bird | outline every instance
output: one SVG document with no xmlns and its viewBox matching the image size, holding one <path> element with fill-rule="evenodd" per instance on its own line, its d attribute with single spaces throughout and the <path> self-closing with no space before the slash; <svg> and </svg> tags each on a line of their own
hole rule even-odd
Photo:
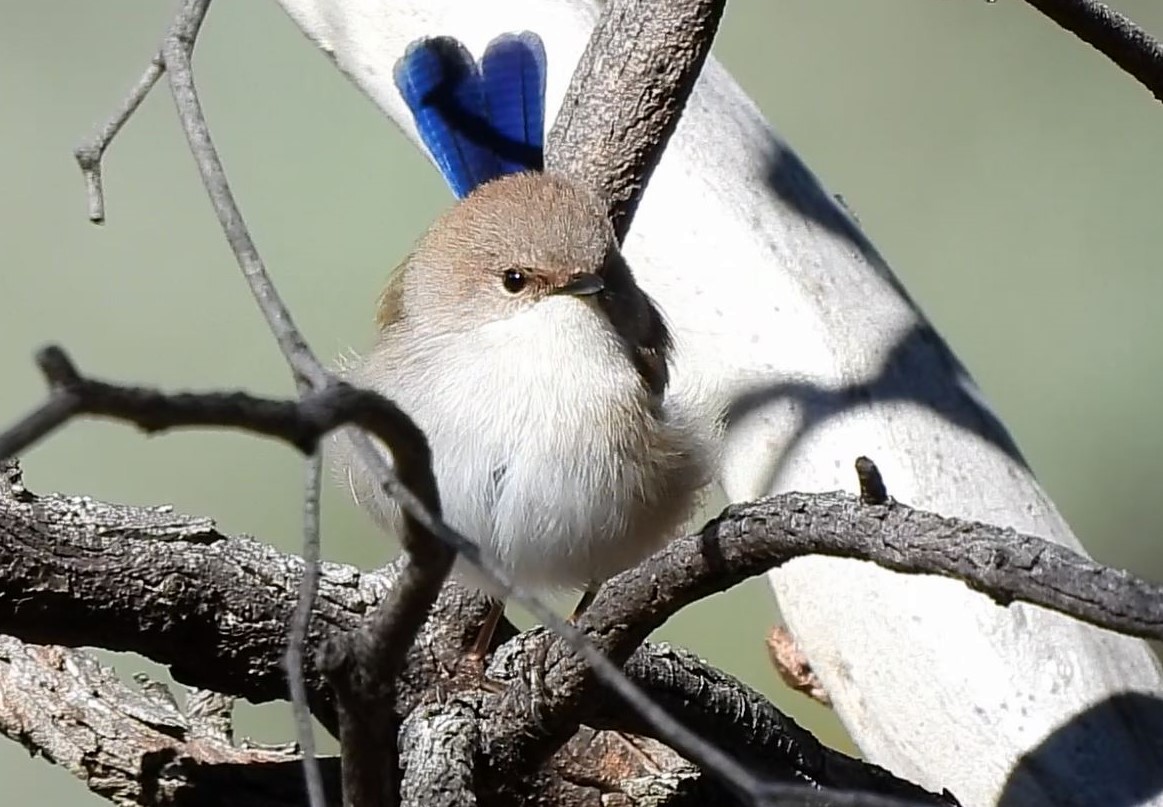
<svg viewBox="0 0 1163 807">
<path fill-rule="evenodd" d="M 673 347 L 670 331 L 657 305 L 638 285 L 620 249 L 601 197 L 574 181 L 543 169 L 546 53 L 536 33 L 503 34 L 488 44 L 479 65 L 458 39 L 432 36 L 410 44 L 393 74 L 426 148 L 458 201 L 436 218 L 388 280 L 376 309 L 377 336 L 369 351 L 347 357 L 340 371 L 347 382 L 383 394 L 409 415 L 428 437 L 444 518 L 521 588 L 539 592 L 583 592 L 573 617 L 581 613 L 604 581 L 641 561 L 666 543 L 692 514 L 712 472 L 711 438 L 698 417 L 667 396 Z M 395 533 L 403 527 L 400 509 L 375 480 L 342 432 L 336 438 L 334 467 L 357 501 L 383 529 Z M 462 557 L 453 573 L 490 597 L 490 610 L 468 655 L 483 659 L 504 609 L 503 592 Z"/>
</svg>

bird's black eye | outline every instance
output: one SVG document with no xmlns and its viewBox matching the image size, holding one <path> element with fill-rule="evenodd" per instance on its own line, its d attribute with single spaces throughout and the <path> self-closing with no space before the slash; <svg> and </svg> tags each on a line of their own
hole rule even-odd
<svg viewBox="0 0 1163 807">
<path fill-rule="evenodd" d="M 522 291 L 525 287 L 528 280 L 525 272 L 518 269 L 509 269 L 504 272 L 502 278 L 502 282 L 505 289 L 512 294 L 516 294 Z"/>
</svg>

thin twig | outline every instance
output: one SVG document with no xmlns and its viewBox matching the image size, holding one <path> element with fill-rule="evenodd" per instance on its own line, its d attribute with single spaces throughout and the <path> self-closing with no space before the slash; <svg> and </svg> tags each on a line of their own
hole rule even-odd
<svg viewBox="0 0 1163 807">
<path fill-rule="evenodd" d="M 255 299 L 293 372 L 301 396 L 309 395 L 309 389 L 325 389 L 337 382 L 313 354 L 272 282 L 235 201 L 204 116 L 193 78 L 191 58 L 198 32 L 209 6 L 209 0 L 186 0 L 161 48 L 182 127 L 223 231 Z M 424 598 L 397 613 L 380 608 L 373 623 L 380 630 L 389 632 L 393 625 L 414 636 L 451 565 L 451 559 L 432 566 L 415 566 L 415 574 L 424 577 L 426 585 L 408 588 L 410 595 Z M 308 615 L 317 580 L 318 552 L 318 460 L 314 460 L 306 495 L 304 545 L 316 545 L 316 551 L 308 552 L 300 612 Z M 308 707 L 298 696 L 306 694 L 301 664 L 306 631 L 292 630 L 288 642 L 287 660 L 300 662 L 288 668 L 288 678 L 302 730 L 302 715 Z M 389 488 L 404 489 L 395 482 L 389 465 L 368 445 L 364 452 L 375 455 L 371 464 Z M 357 706 L 348 702 L 349 709 L 341 710 L 341 727 L 354 721 L 368 721 L 366 701 Z M 344 748 L 344 773 L 355 770 L 349 757 L 355 753 L 375 755 L 377 750 L 348 744 Z M 387 654 L 402 660 L 409 644 L 389 644 Z M 374 765 L 360 774 L 363 778 L 380 776 L 384 766 Z M 308 752 L 314 744 L 306 734 L 299 739 Z M 388 752 L 394 752 L 395 735 L 385 738 Z M 319 807 L 317 787 L 310 792 L 313 807 Z M 348 669 L 348 673 L 359 678 L 369 671 Z M 305 763 L 311 769 L 313 761 L 309 753 Z M 391 604 L 399 608 L 403 602 L 397 599 Z M 431 476 L 430 464 L 422 473 Z M 387 794 L 387 785 L 378 789 Z"/>
<path fill-rule="evenodd" d="M 100 224 L 105 222 L 105 205 L 102 176 L 102 163 L 105 152 L 116 135 L 141 104 L 164 72 L 164 61 L 160 52 L 153 58 L 138 81 L 121 103 L 118 109 L 87 139 L 78 144 L 74 151 L 74 155 L 81 169 L 86 186 L 87 209 L 90 221 Z"/>
<path fill-rule="evenodd" d="M 1163 101 L 1163 45 L 1126 16 L 1097 0 L 1025 0 L 1028 4 L 1105 55 L 1125 72 L 1136 79 L 1152 93 L 1157 100 Z"/>
<path fill-rule="evenodd" d="M 311 352 L 269 276 L 234 198 L 203 113 L 192 75 L 191 57 L 198 32 L 209 6 L 210 0 L 184 0 L 184 4 L 163 44 L 162 51 L 172 94 L 182 127 L 224 234 L 248 285 L 283 354 L 298 378 L 309 380 L 315 387 L 326 385 L 330 380 L 325 370 Z"/>
<path fill-rule="evenodd" d="M 302 546 L 303 572 L 287 644 L 285 662 L 297 737 L 302 753 L 302 761 L 310 807 L 324 807 L 325 799 L 322 777 L 318 762 L 306 684 L 303 672 L 304 653 L 318 590 L 320 555 L 320 533 L 319 493 L 322 474 L 322 456 L 318 449 L 306 461 L 304 508 L 304 530 Z"/>
</svg>

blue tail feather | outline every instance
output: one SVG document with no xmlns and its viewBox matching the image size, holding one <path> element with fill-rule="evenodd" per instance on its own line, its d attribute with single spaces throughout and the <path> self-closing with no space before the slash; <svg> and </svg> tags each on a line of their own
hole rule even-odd
<svg viewBox="0 0 1163 807">
<path fill-rule="evenodd" d="M 546 62 L 544 47 L 536 33 L 504 34 L 490 42 L 479 68 L 465 47 L 453 37 L 439 37 L 413 42 L 394 69 L 394 80 L 414 118 L 420 136 L 456 197 L 463 198 L 477 186 L 505 174 L 528 170 L 542 170 L 543 158 L 544 104 Z"/>
<path fill-rule="evenodd" d="M 478 185 L 500 175 L 500 166 L 496 155 L 473 134 L 484 126 L 487 119 L 479 73 L 472 57 L 460 42 L 450 37 L 440 37 L 414 42 L 394 69 L 394 80 L 413 115 L 421 138 L 454 193 L 462 198 Z"/>
<path fill-rule="evenodd" d="M 541 170 L 543 166 L 544 109 L 546 73 L 546 54 L 540 38 L 531 31 L 518 34 L 503 34 L 489 43 L 481 63 L 481 75 L 486 109 L 490 123 L 501 137 L 497 152 L 503 173 L 513 173 L 526 170 Z"/>
</svg>

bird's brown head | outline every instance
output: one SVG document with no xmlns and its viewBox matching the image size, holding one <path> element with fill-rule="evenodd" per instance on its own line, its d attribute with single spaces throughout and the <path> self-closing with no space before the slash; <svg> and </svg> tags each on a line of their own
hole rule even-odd
<svg viewBox="0 0 1163 807">
<path fill-rule="evenodd" d="M 483 184 L 437 219 L 390 281 L 382 297 L 377 318 L 382 328 L 405 324 L 415 326 L 421 317 L 425 329 L 464 333 L 496 321 L 507 319 L 555 298 L 570 297 L 592 302 L 595 313 L 606 318 L 625 343 L 649 390 L 660 395 L 667 381 L 666 357 L 670 341 L 660 314 L 636 283 L 619 250 L 602 201 L 590 191 L 566 179 L 547 173 L 518 173 Z"/>
</svg>

